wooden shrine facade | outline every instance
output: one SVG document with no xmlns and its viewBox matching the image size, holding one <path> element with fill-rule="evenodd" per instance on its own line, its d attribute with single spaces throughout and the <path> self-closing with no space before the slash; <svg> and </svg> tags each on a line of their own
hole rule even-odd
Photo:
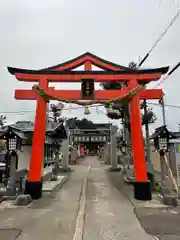
<svg viewBox="0 0 180 240">
<path fill-rule="evenodd" d="M 70 130 L 72 137 L 73 142 L 77 144 L 80 144 L 95 143 L 103 145 L 110 141 L 110 124 L 93 124 L 93 128 L 87 129 L 72 129 Z"/>
<path fill-rule="evenodd" d="M 53 99 L 64 99 L 73 102 L 73 101 L 82 100 L 82 90 L 57 90 L 53 87 L 49 87 L 49 82 L 79 82 L 93 80 L 93 82 L 102 82 L 119 81 L 127 84 L 119 90 L 94 90 L 93 95 L 94 101 L 110 100 L 118 98 L 124 98 L 135 89 L 143 85 L 160 79 L 160 77 L 168 71 L 168 67 L 152 69 L 131 69 L 105 60 L 90 53 L 85 53 L 85 54 L 66 62 L 55 66 L 39 70 L 31 70 L 8 67 L 8 71 L 16 77 L 19 81 L 30 82 L 36 82 L 46 95 L 44 99 L 44 95 L 39 93 L 33 88 L 29 90 L 15 90 L 15 98 L 23 100 L 37 100 L 35 127 L 34 131 L 32 152 L 30 168 L 28 179 L 26 186 L 26 193 L 30 194 L 33 198 L 37 198 L 41 197 L 42 188 L 41 175 L 45 129 L 46 123 L 46 102 Z M 141 87 L 136 94 L 132 95 L 129 101 L 131 127 L 132 141 L 132 146 L 135 174 L 136 181 L 134 185 L 134 192 L 135 198 L 142 200 L 149 200 L 151 196 L 150 184 L 147 177 L 143 138 L 142 133 L 140 107 L 140 99 L 161 99 L 163 95 L 162 89 L 146 89 L 145 87 Z M 73 69 L 83 65 L 84 67 L 84 71 L 77 71 Z M 92 64 L 102 69 L 98 71 L 92 71 Z"/>
</svg>

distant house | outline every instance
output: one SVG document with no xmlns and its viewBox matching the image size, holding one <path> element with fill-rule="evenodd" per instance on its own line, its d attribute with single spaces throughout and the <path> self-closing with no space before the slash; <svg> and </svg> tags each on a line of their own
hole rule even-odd
<svg viewBox="0 0 180 240">
<path fill-rule="evenodd" d="M 31 155 L 32 141 L 34 129 L 34 123 L 30 121 L 19 121 L 14 124 L 7 126 L 2 127 L 0 130 L 0 143 L 1 149 L 6 149 L 6 144 L 5 137 L 8 133 L 9 132 L 13 132 L 14 135 L 16 135 L 19 141 L 19 147 L 18 145 L 19 153 L 19 161 L 18 168 L 20 169 L 25 168 L 29 168 L 30 161 Z M 47 122 L 46 129 L 44 145 L 44 163 L 50 162 L 52 158 L 52 151 L 57 147 L 57 143 L 60 147 L 60 143 L 62 140 L 67 138 L 67 134 L 66 129 L 63 123 L 64 122 L 59 123 L 49 122 Z"/>
</svg>

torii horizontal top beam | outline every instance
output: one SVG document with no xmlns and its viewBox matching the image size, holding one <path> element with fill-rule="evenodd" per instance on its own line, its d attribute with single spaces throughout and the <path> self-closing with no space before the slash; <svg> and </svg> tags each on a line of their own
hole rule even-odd
<svg viewBox="0 0 180 240">
<path fill-rule="evenodd" d="M 49 82 L 79 82 L 83 79 L 92 79 L 96 82 L 103 82 L 118 81 L 127 82 L 131 80 L 132 79 L 136 79 L 136 80 L 141 82 L 146 83 L 159 80 L 162 74 L 161 72 L 148 73 L 144 71 L 145 72 L 139 70 L 139 72 L 137 71 L 131 72 L 119 71 L 113 72 L 107 71 L 109 72 L 101 71 L 93 71 L 89 72 L 85 71 L 81 71 L 61 72 L 57 71 L 45 73 L 41 73 L 35 72 L 31 74 L 29 73 L 15 73 L 16 78 L 21 81 L 34 82 L 39 82 L 40 79 L 46 80 Z"/>
<path fill-rule="evenodd" d="M 89 71 L 91 72 L 85 71 L 72 71 L 48 70 L 36 70 L 22 69 L 18 68 L 8 67 L 8 71 L 13 75 L 17 74 L 18 73 L 33 75 L 33 74 L 42 75 L 55 75 L 68 74 L 66 75 L 73 74 L 71 75 L 78 74 L 86 74 L 92 72 L 92 74 L 103 75 L 108 75 L 127 74 L 151 74 L 155 73 L 164 74 L 168 72 L 169 67 L 165 67 L 152 69 L 125 69 L 113 71 L 104 71 L 100 70 L 96 71 Z"/>
<path fill-rule="evenodd" d="M 55 90 L 52 88 L 50 88 L 46 90 L 46 92 L 47 94 L 52 95 L 56 98 L 60 98 L 72 101 L 79 100 L 81 100 L 81 91 L 79 90 Z M 95 100 L 104 100 L 115 99 L 121 96 L 122 94 L 122 90 L 95 90 Z M 141 100 L 146 99 L 161 99 L 163 95 L 163 93 L 162 89 L 145 89 L 140 91 L 140 98 Z M 37 99 L 37 95 L 38 93 L 34 90 L 15 90 L 15 98 L 21 100 L 33 100 Z"/>
</svg>

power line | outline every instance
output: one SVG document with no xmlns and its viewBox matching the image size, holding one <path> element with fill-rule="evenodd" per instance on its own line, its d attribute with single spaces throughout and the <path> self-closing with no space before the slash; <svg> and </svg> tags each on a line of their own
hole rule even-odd
<svg viewBox="0 0 180 240">
<path fill-rule="evenodd" d="M 19 114 L 17 115 L 24 114 L 33 113 L 36 111 L 32 111 L 24 110 L 26 111 L 21 111 L 7 112 L 8 111 L 4 112 L 0 112 L 0 114 Z M 165 107 L 180 108 L 180 106 L 176 105 L 165 104 Z M 94 108 L 100 107 L 104 107 L 104 105 L 100 104 L 96 105 L 90 106 L 88 107 L 91 108 L 96 107 Z M 162 104 L 150 102 L 147 102 L 148 104 L 158 106 L 160 107 L 161 105 Z M 84 107 L 75 107 L 70 109 L 74 110 L 79 109 L 84 109 Z M 65 109 L 62 110 L 65 111 L 69 110 L 69 108 L 65 108 Z M 101 110 L 98 111 L 103 112 L 101 113 L 105 114 L 105 112 Z"/>
<path fill-rule="evenodd" d="M 159 10 L 164 0 L 160 0 L 160 1 L 158 5 L 157 10 Z"/>
<path fill-rule="evenodd" d="M 174 4 L 174 0 L 171 0 L 171 4 L 170 2 L 169 7 L 170 9 L 173 4 Z"/>
<path fill-rule="evenodd" d="M 165 104 L 164 106 L 167 107 L 176 108 L 180 109 L 180 106 L 176 105 Z M 149 105 L 153 105 L 161 107 L 161 104 L 157 103 L 147 102 Z"/>
<path fill-rule="evenodd" d="M 0 114 L 26 114 L 36 112 L 32 110 L 23 110 L 21 111 L 8 111 L 2 112 L 4 111 L 0 112 Z M 71 110 L 82 109 L 83 109 L 85 108 L 80 106 L 78 107 L 71 107 L 71 109 L 70 108 L 64 108 L 61 110 L 65 111 L 70 109 Z M 94 108 L 103 106 L 105 105 L 99 104 L 96 105 L 88 106 L 90 108 Z M 49 110 L 51 111 L 47 111 L 51 113 L 52 112 L 54 111 Z"/>
<path fill-rule="evenodd" d="M 170 22 L 167 27 L 159 36 L 149 51 L 141 61 L 138 66 L 139 67 L 142 65 L 149 56 L 150 54 L 154 49 L 157 45 L 163 38 L 167 33 L 172 26 L 175 22 L 179 16 L 180 14 L 180 7 Z"/>
<path fill-rule="evenodd" d="M 157 83 L 153 89 L 157 88 L 158 87 L 166 80 L 168 79 L 166 78 L 169 78 L 172 74 L 173 72 L 177 70 L 180 66 L 180 62 L 179 62 L 171 69 L 173 70 L 171 70 Z"/>
</svg>

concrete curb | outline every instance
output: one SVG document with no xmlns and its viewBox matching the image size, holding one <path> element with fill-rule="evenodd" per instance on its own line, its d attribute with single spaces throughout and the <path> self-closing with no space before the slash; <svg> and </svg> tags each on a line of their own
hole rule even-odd
<svg viewBox="0 0 180 240">
<path fill-rule="evenodd" d="M 153 240 L 159 240 L 161 239 L 156 236 L 153 236 Z"/>
<path fill-rule="evenodd" d="M 56 185 L 55 184 L 54 189 L 53 187 L 51 191 L 44 191 L 42 192 L 47 193 L 49 192 L 49 194 L 46 194 L 49 196 L 54 192 L 61 187 L 62 187 L 63 184 L 67 181 L 69 177 L 68 176 L 64 176 L 66 177 Z"/>
</svg>

